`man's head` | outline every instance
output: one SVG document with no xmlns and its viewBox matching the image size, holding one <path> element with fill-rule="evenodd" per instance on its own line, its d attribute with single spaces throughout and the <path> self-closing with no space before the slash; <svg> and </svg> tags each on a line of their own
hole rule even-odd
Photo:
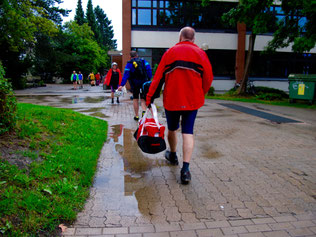
<svg viewBox="0 0 316 237">
<path fill-rule="evenodd" d="M 79 71 L 79 74 L 81 74 L 81 71 Z"/>
<path fill-rule="evenodd" d="M 130 54 L 131 58 L 137 58 L 138 57 L 138 53 L 135 51 L 131 51 Z"/>
<path fill-rule="evenodd" d="M 74 74 L 77 72 L 73 71 L 73 75 Z"/>
<path fill-rule="evenodd" d="M 191 27 L 185 27 L 180 30 L 179 38 L 179 42 L 185 41 L 189 41 L 193 43 L 195 39 L 195 30 Z"/>
</svg>

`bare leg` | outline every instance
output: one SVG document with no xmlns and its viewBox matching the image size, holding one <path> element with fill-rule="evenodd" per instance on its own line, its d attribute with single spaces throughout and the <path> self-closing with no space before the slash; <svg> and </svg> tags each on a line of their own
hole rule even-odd
<svg viewBox="0 0 316 237">
<path fill-rule="evenodd" d="M 194 144 L 194 138 L 193 134 L 182 134 L 183 140 L 183 161 L 189 163 L 190 163 L 191 157 L 193 152 Z"/>
<path fill-rule="evenodd" d="M 146 103 L 144 99 L 141 99 L 141 103 L 142 111 L 146 111 Z"/>
<path fill-rule="evenodd" d="M 176 152 L 177 142 L 177 132 L 175 131 L 168 131 L 168 140 L 171 152 Z"/>
<path fill-rule="evenodd" d="M 133 99 L 133 104 L 135 115 L 136 116 L 138 116 L 139 106 L 139 100 L 137 99 Z"/>
<path fill-rule="evenodd" d="M 113 100 L 114 96 L 114 92 L 111 92 L 111 97 Z"/>
</svg>

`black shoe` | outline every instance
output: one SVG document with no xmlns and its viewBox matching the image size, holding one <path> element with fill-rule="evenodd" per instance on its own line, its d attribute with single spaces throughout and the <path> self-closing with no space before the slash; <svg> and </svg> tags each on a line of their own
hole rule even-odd
<svg viewBox="0 0 316 237">
<path fill-rule="evenodd" d="M 139 120 L 139 116 L 134 116 L 134 120 L 137 121 Z"/>
<path fill-rule="evenodd" d="M 166 151 L 165 156 L 165 157 L 172 165 L 176 165 L 180 164 L 178 162 L 178 158 L 176 154 L 174 156 L 170 151 Z"/>
<path fill-rule="evenodd" d="M 181 173 L 181 183 L 184 184 L 188 184 L 191 180 L 191 175 L 189 170 L 185 171 L 181 170 L 180 175 Z"/>
<path fill-rule="evenodd" d="M 112 102 L 110 103 L 114 104 L 114 99 L 112 97 Z"/>
<path fill-rule="evenodd" d="M 119 105 L 120 102 L 118 96 L 117 98 L 117 102 Z"/>
</svg>

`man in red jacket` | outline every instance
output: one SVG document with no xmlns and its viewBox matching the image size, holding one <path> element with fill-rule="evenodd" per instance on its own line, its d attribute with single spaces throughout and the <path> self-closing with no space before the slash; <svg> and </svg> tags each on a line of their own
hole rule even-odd
<svg viewBox="0 0 316 237">
<path fill-rule="evenodd" d="M 191 179 L 191 175 L 189 170 L 189 166 L 194 146 L 193 128 L 198 109 L 204 105 L 205 99 L 205 95 L 208 91 L 211 85 L 213 78 L 212 68 L 207 55 L 204 51 L 194 44 L 195 36 L 195 30 L 190 27 L 184 27 L 180 32 L 180 38 L 178 43 L 167 51 L 163 56 L 159 65 L 148 92 L 146 99 L 146 105 L 149 106 L 153 101 L 155 96 L 161 89 L 164 83 L 163 101 L 168 125 L 168 139 L 170 150 L 166 152 L 165 157 L 171 164 L 178 165 L 178 158 L 176 154 L 177 140 L 176 131 L 179 127 L 180 116 L 181 118 L 181 126 L 183 142 L 183 166 L 180 173 L 182 183 L 187 184 Z"/>
</svg>

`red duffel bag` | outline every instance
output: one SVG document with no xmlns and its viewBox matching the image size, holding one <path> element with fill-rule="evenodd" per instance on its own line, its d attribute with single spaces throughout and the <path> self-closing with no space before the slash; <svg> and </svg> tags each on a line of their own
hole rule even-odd
<svg viewBox="0 0 316 237">
<path fill-rule="evenodd" d="M 158 118 L 156 106 L 153 104 L 151 104 L 151 110 L 149 109 L 148 108 L 146 112 L 140 121 L 138 129 L 135 131 L 134 136 L 137 141 L 138 145 L 143 152 L 151 154 L 155 154 L 164 151 L 166 148 L 166 144 L 164 138 L 165 126 L 159 123 Z M 153 114 L 152 115 L 152 118 L 148 118 L 149 113 Z"/>
</svg>

